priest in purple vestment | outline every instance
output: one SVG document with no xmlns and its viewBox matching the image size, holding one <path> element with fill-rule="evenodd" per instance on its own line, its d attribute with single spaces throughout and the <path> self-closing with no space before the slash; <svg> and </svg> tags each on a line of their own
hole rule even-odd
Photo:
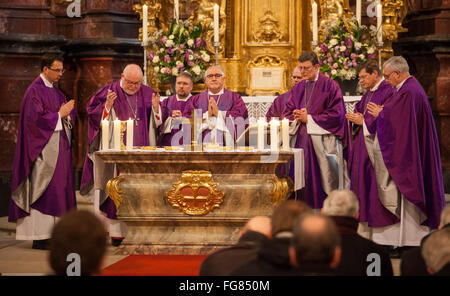
<svg viewBox="0 0 450 296">
<path fill-rule="evenodd" d="M 292 95 L 286 105 L 283 115 L 291 121 L 291 146 L 303 149 L 305 162 L 304 166 L 305 178 L 305 187 L 295 193 L 296 197 L 315 209 L 321 208 L 324 200 L 329 192 L 335 189 L 347 187 L 349 182 L 346 161 L 346 150 L 348 131 L 348 125 L 345 116 L 345 107 L 341 91 L 337 83 L 319 72 L 318 58 L 314 52 L 306 51 L 299 56 L 301 75 L 304 80 L 296 84 L 291 91 Z M 291 166 L 290 176 L 294 179 L 294 165 Z"/>
<path fill-rule="evenodd" d="M 394 90 L 388 82 L 382 77 L 380 68 L 374 60 L 369 60 L 368 62 L 361 64 L 358 68 L 360 82 L 367 91 L 356 105 L 354 109 L 354 113 L 347 113 L 346 116 L 350 123 L 352 128 L 352 143 L 350 147 L 348 164 L 351 182 L 350 189 L 357 195 L 359 202 L 359 221 L 363 223 L 367 223 L 369 227 L 377 227 L 395 224 L 399 221 L 397 217 L 384 207 L 379 197 L 377 186 L 376 174 L 370 156 L 366 147 L 366 140 L 370 146 L 376 132 L 376 118 L 367 112 L 367 107 L 370 102 L 380 105 L 384 105 L 386 101 L 391 99 Z"/>
<path fill-rule="evenodd" d="M 41 73 L 26 90 L 22 101 L 20 114 L 16 149 L 14 158 L 12 178 L 12 197 L 10 201 L 9 221 L 17 221 L 16 240 L 33 240 L 33 248 L 40 249 L 47 249 L 52 229 L 59 218 L 70 210 L 76 208 L 75 190 L 71 154 L 71 130 L 75 122 L 76 115 L 73 100 L 67 101 L 66 96 L 54 84 L 59 81 L 64 71 L 62 57 L 49 56 L 43 59 L 41 65 Z"/>
<path fill-rule="evenodd" d="M 225 75 L 222 69 L 218 66 L 210 66 L 205 73 L 205 83 L 208 89 L 198 95 L 188 100 L 183 117 L 191 118 L 191 114 L 194 109 L 201 109 L 203 123 L 202 126 L 202 141 L 205 143 L 213 142 L 222 145 L 229 143 L 235 143 L 236 139 L 244 132 L 248 122 L 248 112 L 245 104 L 242 98 L 238 93 L 232 92 L 224 88 L 225 79 Z"/>
<path fill-rule="evenodd" d="M 157 128 L 159 128 L 157 143 L 158 146 L 180 146 L 183 144 L 182 123 L 182 115 L 185 109 L 187 101 L 192 97 L 191 93 L 193 86 L 192 76 L 187 72 L 181 72 L 176 79 L 175 90 L 176 94 L 171 96 L 160 102 L 159 97 L 155 95 L 153 99 L 152 98 L 153 111 L 155 115 L 155 124 Z"/>
<path fill-rule="evenodd" d="M 267 112 L 266 115 L 267 123 L 268 121 L 269 123 L 272 118 L 277 118 L 280 120 L 284 119 L 283 118 L 283 112 L 285 108 L 286 104 L 289 99 L 291 95 L 291 90 L 287 92 L 280 95 L 276 98 L 274 100 L 271 106 Z M 292 73 L 291 79 L 292 87 L 293 87 L 299 82 L 303 79 L 302 78 L 299 67 L 298 65 L 297 67 L 295 67 Z"/>
<path fill-rule="evenodd" d="M 80 194 L 85 195 L 92 193 L 94 182 L 94 172 L 93 153 L 99 150 L 112 148 L 112 142 L 109 147 L 100 147 L 101 143 L 101 120 L 108 120 L 110 123 L 110 136 L 112 133 L 113 121 L 117 119 L 124 121 L 132 119 L 134 124 L 133 133 L 133 146 L 147 146 L 156 144 L 156 139 L 152 123 L 153 118 L 151 117 L 152 97 L 154 93 L 152 88 L 141 84 L 143 76 L 141 68 L 135 64 L 129 64 L 124 69 L 120 80 L 106 86 L 97 91 L 88 102 L 86 107 L 88 115 L 88 148 L 84 164 L 80 188 Z M 106 214 L 109 219 L 117 220 L 116 209 L 113 201 L 101 189 L 100 202 L 100 210 Z M 110 236 L 120 238 L 126 233 L 125 225 L 121 224 L 116 227 L 113 225 L 119 222 L 110 220 L 111 225 L 110 230 Z M 111 179 L 116 173 L 113 169 L 105 167 L 102 174 L 104 179 Z M 126 131 L 124 138 L 126 142 Z M 111 142 L 114 138 L 110 137 Z"/>
<path fill-rule="evenodd" d="M 379 194 L 384 206 L 401 221 L 389 226 L 372 228 L 368 231 L 374 241 L 381 244 L 396 246 L 418 246 L 422 238 L 432 229 L 439 226 L 440 214 L 445 204 L 444 192 L 439 144 L 433 116 L 427 95 L 416 78 L 409 74 L 409 65 L 402 56 L 394 56 L 384 63 L 383 69 L 385 80 L 395 88 L 395 92 L 392 98 L 385 102 L 383 106 L 372 102 L 368 104 L 367 109 L 370 114 L 377 117 L 376 126 L 376 133 L 373 146 L 374 163 L 377 179 Z"/>
</svg>

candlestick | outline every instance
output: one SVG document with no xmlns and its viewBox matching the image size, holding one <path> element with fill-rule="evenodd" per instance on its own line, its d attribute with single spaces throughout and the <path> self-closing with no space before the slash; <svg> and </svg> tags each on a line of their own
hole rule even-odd
<svg viewBox="0 0 450 296">
<path fill-rule="evenodd" d="M 356 3 L 356 15 L 357 21 L 359 26 L 361 26 L 361 0 L 357 0 Z"/>
<path fill-rule="evenodd" d="M 382 44 L 382 4 L 378 1 L 376 8 L 377 20 L 377 39 L 378 43 Z"/>
<path fill-rule="evenodd" d="M 219 5 L 215 4 L 214 5 L 214 42 L 217 43 L 219 42 Z"/>
<path fill-rule="evenodd" d="M 113 144 L 114 150 L 120 150 L 121 146 L 120 140 L 121 132 L 121 121 L 117 119 L 114 120 L 113 131 L 113 136 L 114 142 Z"/>
<path fill-rule="evenodd" d="M 281 123 L 282 140 L 283 150 L 290 150 L 290 146 L 289 131 L 289 119 L 285 118 L 284 118 Z"/>
<path fill-rule="evenodd" d="M 270 137 L 271 141 L 270 148 L 271 151 L 278 151 L 279 149 L 279 141 L 278 143 L 279 135 L 279 126 L 280 124 L 278 120 L 272 119 L 270 122 Z"/>
<path fill-rule="evenodd" d="M 102 127 L 101 132 L 102 130 L 102 150 L 106 150 L 109 149 L 109 121 L 107 120 L 102 120 L 101 127 Z"/>
<path fill-rule="evenodd" d="M 133 121 L 131 118 L 127 121 L 126 134 L 127 132 L 126 141 L 126 150 L 132 150 L 133 148 L 133 141 L 134 132 Z"/>
<path fill-rule="evenodd" d="M 148 43 L 148 7 L 145 3 L 143 6 L 143 29 L 142 31 L 143 37 L 142 39 L 144 48 Z"/>
<path fill-rule="evenodd" d="M 174 17 L 176 21 L 177 24 L 179 21 L 179 2 L 178 0 L 174 0 Z"/>
<path fill-rule="evenodd" d="M 266 125 L 265 119 L 261 117 L 261 118 L 258 119 L 257 124 L 257 150 L 261 151 L 264 150 L 264 145 L 265 127 L 265 123 Z"/>
<path fill-rule="evenodd" d="M 317 5 L 315 1 L 313 1 L 312 6 L 312 18 L 313 36 L 313 41 L 317 46 L 318 38 L 318 25 L 317 16 Z"/>
</svg>

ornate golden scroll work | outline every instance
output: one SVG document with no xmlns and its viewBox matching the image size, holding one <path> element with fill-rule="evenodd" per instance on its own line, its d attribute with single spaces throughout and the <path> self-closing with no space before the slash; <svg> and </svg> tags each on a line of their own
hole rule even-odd
<svg viewBox="0 0 450 296">
<path fill-rule="evenodd" d="M 293 191 L 293 184 L 292 180 L 288 177 L 281 178 L 275 177 L 274 179 L 268 180 L 268 182 L 273 184 L 273 185 L 270 202 L 275 206 L 277 206 L 287 198 Z"/>
<path fill-rule="evenodd" d="M 121 196 L 122 192 L 119 186 L 120 183 L 125 180 L 123 177 L 119 176 L 116 177 L 111 179 L 107 182 L 106 187 L 106 191 L 111 199 L 112 199 L 118 211 L 119 207 L 123 200 L 123 197 Z"/>
<path fill-rule="evenodd" d="M 215 208 L 218 208 L 223 201 L 224 193 L 216 189 L 218 183 L 214 182 L 211 172 L 202 170 L 198 171 L 188 170 L 190 171 L 183 171 L 180 179 L 176 182 L 172 184 L 173 189 L 166 193 L 167 200 L 171 206 L 176 208 L 188 215 L 198 216 L 201 215 L 205 215 Z"/>
<path fill-rule="evenodd" d="M 259 23 L 259 28 L 254 34 L 254 38 L 256 42 L 262 42 L 260 43 L 269 42 L 279 42 L 282 40 L 283 36 L 279 28 L 278 20 L 274 16 L 271 10 L 267 10 L 264 15 L 264 16 L 260 18 Z"/>
</svg>

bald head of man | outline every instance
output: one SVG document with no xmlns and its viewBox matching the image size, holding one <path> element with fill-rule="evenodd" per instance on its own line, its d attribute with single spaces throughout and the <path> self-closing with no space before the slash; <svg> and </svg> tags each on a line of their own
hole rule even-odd
<svg viewBox="0 0 450 296">
<path fill-rule="evenodd" d="M 132 95 L 138 92 L 140 88 L 141 82 L 142 84 L 143 73 L 139 65 L 133 64 L 128 64 L 124 69 L 121 75 L 121 85 L 123 89 L 128 95 Z"/>
<path fill-rule="evenodd" d="M 255 216 L 249 220 L 240 232 L 240 236 L 242 236 L 245 232 L 250 231 L 258 232 L 270 238 L 271 236 L 271 220 L 269 217 L 263 216 Z"/>
</svg>

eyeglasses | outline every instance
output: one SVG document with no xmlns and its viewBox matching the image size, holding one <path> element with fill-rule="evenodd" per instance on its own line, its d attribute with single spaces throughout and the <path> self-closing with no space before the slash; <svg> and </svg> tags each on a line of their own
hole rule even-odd
<svg viewBox="0 0 450 296">
<path fill-rule="evenodd" d="M 367 77 L 368 79 L 368 75 L 360 75 L 359 78 L 359 80 L 365 80 Z"/>
<path fill-rule="evenodd" d="M 398 71 L 393 71 L 389 74 L 386 74 L 386 73 L 383 75 L 386 80 L 389 80 L 391 75 L 394 73 L 398 73 Z"/>
<path fill-rule="evenodd" d="M 65 69 L 53 69 L 49 67 L 48 68 L 48 69 L 54 71 L 54 72 L 63 74 L 65 71 Z"/>
<path fill-rule="evenodd" d="M 305 70 L 303 71 L 308 71 L 312 69 L 314 67 L 312 66 L 305 67 L 299 66 L 298 68 L 300 71 Z"/>
<path fill-rule="evenodd" d="M 141 81 L 133 82 L 125 78 L 124 79 L 127 84 L 130 84 L 134 86 L 139 86 L 141 83 Z"/>
<path fill-rule="evenodd" d="M 303 78 L 300 76 L 292 76 L 292 79 L 296 79 L 300 80 Z"/>
<path fill-rule="evenodd" d="M 209 74 L 205 77 L 207 78 L 211 78 L 210 79 L 214 77 L 217 78 L 219 78 L 223 76 L 222 74 L 218 73 L 216 74 Z"/>
</svg>

